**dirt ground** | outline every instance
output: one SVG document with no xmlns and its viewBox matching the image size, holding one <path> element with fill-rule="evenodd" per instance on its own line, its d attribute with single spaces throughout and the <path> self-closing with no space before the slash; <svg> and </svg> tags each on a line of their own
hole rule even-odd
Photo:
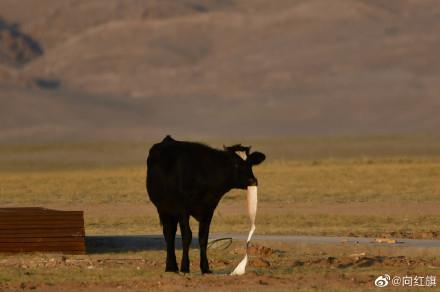
<svg viewBox="0 0 440 292">
<path fill-rule="evenodd" d="M 438 237 L 440 197 L 438 139 L 426 141 L 414 137 L 385 143 L 373 138 L 350 144 L 350 138 L 336 141 L 323 139 L 316 142 L 282 144 L 272 141 L 262 150 L 277 157 L 254 170 L 260 182 L 257 222 L 257 234 L 384 237 L 429 239 Z M 293 289 L 337 291 L 342 289 L 361 290 L 375 289 L 374 280 L 381 275 L 402 276 L 438 276 L 440 269 L 440 250 L 387 245 L 369 246 L 345 243 L 323 245 L 257 241 L 253 247 L 247 274 L 239 277 L 227 276 L 244 256 L 244 242 L 234 241 L 230 248 L 213 247 L 208 252 L 214 274 L 201 276 L 198 264 L 198 249 L 191 249 L 191 274 L 164 274 L 165 251 L 156 248 L 136 252 L 92 253 L 84 255 L 36 254 L 0 255 L 0 291 L 33 290 L 49 291 L 158 290 L 179 291 L 183 288 L 194 290 L 264 290 L 289 291 Z M 148 199 L 145 189 L 145 167 L 143 163 L 146 146 L 140 143 L 113 143 L 20 146 L 0 145 L 0 205 L 4 207 L 21 206 L 37 206 L 65 210 L 84 210 L 86 235 L 144 235 L 161 234 L 161 229 L 156 210 Z M 243 191 L 232 191 L 226 195 L 217 208 L 211 227 L 211 233 L 226 233 L 245 234 L 249 230 Z M 197 223 L 191 221 L 192 233 L 197 234 Z M 330 153 L 328 147 L 336 150 Z"/>
<path fill-rule="evenodd" d="M 402 276 L 409 275 L 416 276 L 440 275 L 440 250 L 434 249 L 377 247 L 358 245 L 315 245 L 291 244 L 267 242 L 253 245 L 249 248 L 250 260 L 246 274 L 242 276 L 228 276 L 243 255 L 243 244 L 235 241 L 228 249 L 212 248 L 209 252 L 211 269 L 215 272 L 211 275 L 201 275 L 198 268 L 198 249 L 191 250 L 191 273 L 185 274 L 163 273 L 165 251 L 150 251 L 146 252 L 80 255 L 55 255 L 41 254 L 0 256 L 0 290 L 9 290 L 81 291 L 85 290 L 104 291 L 117 291 L 126 290 L 139 291 L 159 289 L 169 291 L 188 289 L 199 291 L 206 289 L 224 291 L 233 289 L 286 291 L 299 288 L 308 290 L 323 289 L 327 290 L 352 289 L 365 289 L 374 288 L 374 280 L 379 276 L 385 274 Z"/>
</svg>

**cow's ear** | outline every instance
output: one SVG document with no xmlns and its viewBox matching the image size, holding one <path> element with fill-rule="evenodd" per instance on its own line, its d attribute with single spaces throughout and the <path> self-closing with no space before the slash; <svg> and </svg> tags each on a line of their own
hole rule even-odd
<svg viewBox="0 0 440 292">
<path fill-rule="evenodd" d="M 257 165 L 264 161 L 266 157 L 263 153 L 259 152 L 254 152 L 249 155 L 248 160 L 249 161 L 251 165 Z"/>
</svg>

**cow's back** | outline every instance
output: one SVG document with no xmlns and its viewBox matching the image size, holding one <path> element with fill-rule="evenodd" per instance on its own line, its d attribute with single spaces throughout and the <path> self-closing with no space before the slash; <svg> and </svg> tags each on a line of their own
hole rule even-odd
<svg viewBox="0 0 440 292">
<path fill-rule="evenodd" d="M 175 141 L 170 137 L 166 137 L 162 142 L 154 145 L 150 150 L 147 162 L 147 188 L 150 199 L 158 208 L 173 210 L 186 209 L 196 201 L 204 201 L 203 197 L 210 192 L 213 187 L 212 182 L 217 183 L 221 179 L 211 179 L 215 174 L 216 167 L 212 165 L 219 165 L 223 159 L 224 153 L 202 144 L 189 142 Z"/>
<path fill-rule="evenodd" d="M 175 189 L 178 178 L 178 174 L 176 168 L 176 164 L 179 154 L 173 151 L 175 147 L 172 144 L 177 142 L 165 138 L 163 142 L 153 145 L 149 152 L 147 160 L 147 191 L 152 202 L 157 206 L 171 194 L 175 194 Z"/>
</svg>

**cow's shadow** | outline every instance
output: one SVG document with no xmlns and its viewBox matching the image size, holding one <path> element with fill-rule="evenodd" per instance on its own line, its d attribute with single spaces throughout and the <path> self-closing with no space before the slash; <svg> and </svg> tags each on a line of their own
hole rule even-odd
<svg viewBox="0 0 440 292">
<path fill-rule="evenodd" d="M 112 253 L 133 252 L 137 251 L 160 250 L 166 250 L 166 244 L 162 235 L 118 235 L 114 236 L 106 235 L 101 235 L 99 236 L 85 236 L 86 250 L 87 254 L 108 253 Z M 175 240 L 176 249 L 182 249 L 182 241 L 180 236 L 176 236 L 176 242 Z M 198 238 L 193 236 L 191 247 L 194 248 L 198 247 Z"/>
</svg>

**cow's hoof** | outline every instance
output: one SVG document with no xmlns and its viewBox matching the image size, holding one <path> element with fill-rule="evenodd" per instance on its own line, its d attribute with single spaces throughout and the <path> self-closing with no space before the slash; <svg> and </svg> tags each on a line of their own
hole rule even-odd
<svg viewBox="0 0 440 292">
<path fill-rule="evenodd" d="M 209 269 L 205 270 L 202 270 L 202 274 L 210 274 L 214 273 L 210 270 Z"/>
<path fill-rule="evenodd" d="M 165 270 L 165 272 L 171 272 L 178 273 L 179 271 L 177 265 L 175 266 L 167 266 Z"/>
<path fill-rule="evenodd" d="M 189 267 L 184 267 L 186 268 L 181 268 L 180 271 L 182 273 L 190 273 L 190 271 Z"/>
</svg>

